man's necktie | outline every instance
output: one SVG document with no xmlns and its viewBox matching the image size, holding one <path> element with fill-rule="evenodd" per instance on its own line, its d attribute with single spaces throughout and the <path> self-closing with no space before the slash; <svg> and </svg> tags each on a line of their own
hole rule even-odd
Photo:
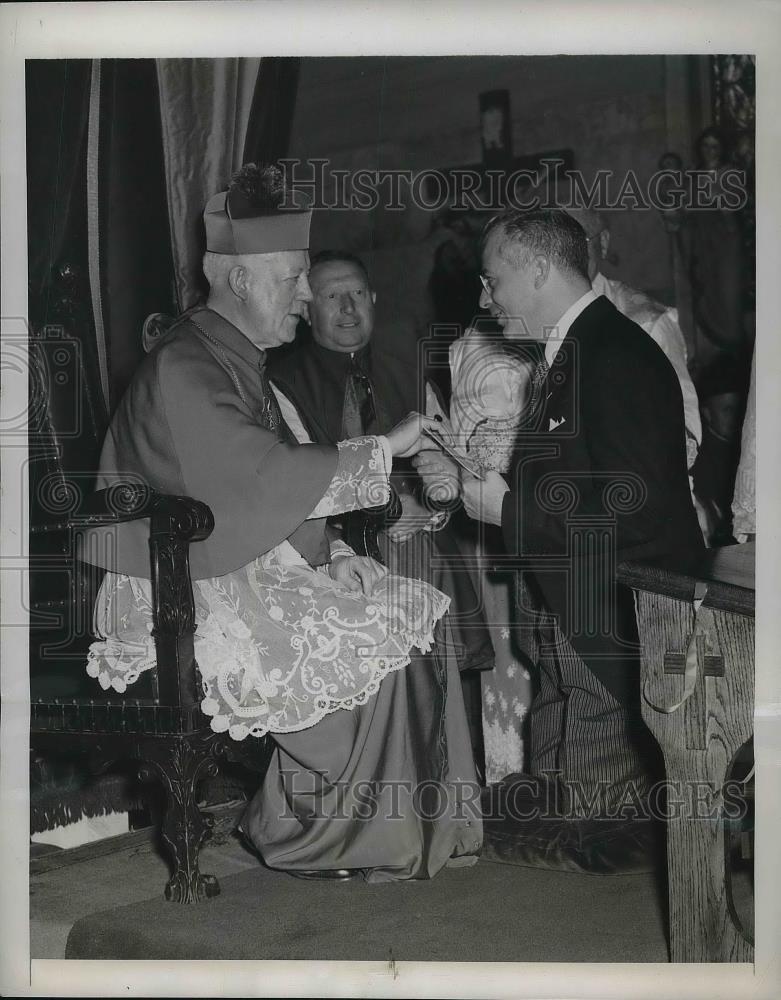
<svg viewBox="0 0 781 1000">
<path fill-rule="evenodd" d="M 541 404 L 543 397 L 543 393 L 546 380 L 550 371 L 550 366 L 543 356 L 542 361 L 538 361 L 532 377 L 532 406 L 535 408 Z"/>
<path fill-rule="evenodd" d="M 530 384 L 530 392 L 527 405 L 525 410 L 526 416 L 522 423 L 528 429 L 532 429 L 538 426 L 547 396 L 545 389 L 546 381 L 550 368 L 541 351 L 540 357 L 532 373 Z"/>
<path fill-rule="evenodd" d="M 346 380 L 343 409 L 342 432 L 345 439 L 376 433 L 377 425 L 373 394 L 371 383 L 368 377 L 361 369 L 354 356 L 352 356 Z"/>
<path fill-rule="evenodd" d="M 539 398 L 543 390 L 543 387 L 549 373 L 550 368 L 544 357 L 536 365 L 532 378 L 532 393 L 535 398 Z"/>
</svg>

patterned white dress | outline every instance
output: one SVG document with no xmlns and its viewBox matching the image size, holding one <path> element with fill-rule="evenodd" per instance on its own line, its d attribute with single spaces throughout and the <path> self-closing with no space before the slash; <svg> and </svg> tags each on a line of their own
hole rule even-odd
<svg viewBox="0 0 781 1000">
<path fill-rule="evenodd" d="M 530 390 L 531 365 L 506 349 L 501 338 L 471 329 L 450 347 L 452 390 L 449 419 L 459 445 L 484 470 L 507 473 Z M 523 649 L 519 648 L 518 619 L 514 606 L 514 581 L 511 575 L 502 575 L 489 572 L 491 552 L 502 545 L 499 540 L 492 546 L 490 529 L 485 539 L 476 541 L 476 550 L 486 566 L 475 581 L 481 592 L 495 655 L 495 669 L 482 672 L 482 717 L 487 784 L 500 781 L 505 775 L 524 770 L 523 723 L 531 703 L 532 689 L 528 663 L 529 630 L 524 630 Z"/>
</svg>

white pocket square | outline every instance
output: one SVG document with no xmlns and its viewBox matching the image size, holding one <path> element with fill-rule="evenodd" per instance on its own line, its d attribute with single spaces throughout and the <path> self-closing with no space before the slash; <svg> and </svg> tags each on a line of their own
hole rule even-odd
<svg viewBox="0 0 781 1000">
<path fill-rule="evenodd" d="M 560 426 L 564 423 L 566 419 L 565 417 L 561 417 L 560 419 L 550 418 L 549 425 L 549 432 Z"/>
</svg>

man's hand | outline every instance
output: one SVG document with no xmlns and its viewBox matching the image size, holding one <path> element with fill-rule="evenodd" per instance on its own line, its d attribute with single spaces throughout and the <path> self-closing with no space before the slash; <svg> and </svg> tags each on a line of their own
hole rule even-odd
<svg viewBox="0 0 781 1000">
<path fill-rule="evenodd" d="M 364 595 L 369 596 L 377 584 L 388 572 L 387 568 L 369 557 L 355 556 L 343 556 L 332 561 L 330 565 L 329 574 L 334 581 L 338 585 L 356 593 L 362 591 Z"/>
<path fill-rule="evenodd" d="M 485 475 L 486 479 L 482 481 L 467 475 L 463 477 L 462 488 L 464 507 L 468 515 L 473 519 L 500 526 L 502 522 L 502 510 L 504 495 L 509 489 L 506 482 L 500 474 L 494 471 L 487 471 Z"/>
<path fill-rule="evenodd" d="M 448 503 L 453 501 L 460 495 L 460 473 L 458 465 L 450 458 L 437 449 L 422 451 L 411 462 L 422 479 L 426 496 L 430 499 L 442 503 Z"/>
<path fill-rule="evenodd" d="M 422 449 L 436 447 L 434 443 L 422 435 L 422 429 L 427 428 L 433 429 L 439 427 L 439 422 L 416 412 L 412 412 L 387 433 L 386 437 L 391 447 L 391 452 L 394 457 L 405 458 L 416 454 Z"/>
</svg>

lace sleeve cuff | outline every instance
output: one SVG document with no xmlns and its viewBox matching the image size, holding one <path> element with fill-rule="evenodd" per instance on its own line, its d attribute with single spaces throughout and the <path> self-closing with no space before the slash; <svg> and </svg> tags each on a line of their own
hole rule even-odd
<svg viewBox="0 0 781 1000">
<path fill-rule="evenodd" d="M 333 539 L 330 544 L 330 553 L 332 561 L 338 558 L 355 555 L 354 551 L 347 543 L 340 539 Z"/>
<path fill-rule="evenodd" d="M 389 475 L 391 470 L 390 449 L 386 439 L 382 437 L 370 436 L 338 442 L 338 462 L 336 471 L 323 497 L 308 518 L 326 517 L 356 509 L 380 506 L 388 503 L 390 498 Z"/>
</svg>

